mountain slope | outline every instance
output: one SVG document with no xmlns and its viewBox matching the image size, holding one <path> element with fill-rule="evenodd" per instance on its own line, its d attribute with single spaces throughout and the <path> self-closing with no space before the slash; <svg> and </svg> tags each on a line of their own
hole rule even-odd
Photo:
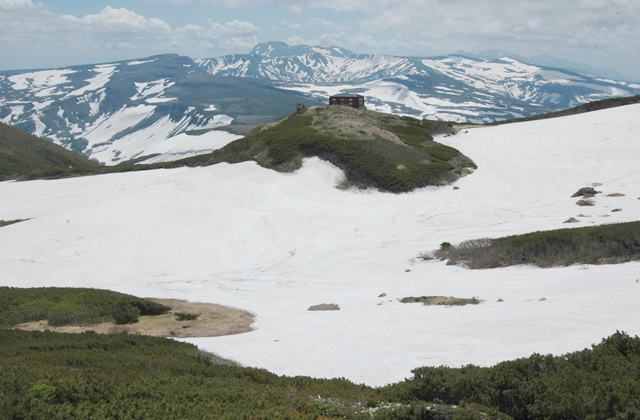
<svg viewBox="0 0 640 420">
<path fill-rule="evenodd" d="M 304 157 L 320 157 L 334 164 L 345 172 L 344 186 L 370 187 L 391 192 L 404 192 L 430 185 L 445 185 L 471 172 L 470 168 L 475 168 L 475 164 L 457 150 L 433 141 L 433 134 L 453 133 L 451 125 L 446 123 L 401 117 L 343 106 L 309 107 L 280 122 L 267 126 L 208 155 L 197 156 L 174 164 L 186 163 L 190 166 L 208 165 L 223 162 L 236 162 L 254 160 L 264 167 L 289 172 L 300 168 Z"/>
<path fill-rule="evenodd" d="M 296 104 L 303 99 L 299 93 L 274 89 L 268 84 L 253 80 L 226 78 L 199 73 L 191 59 L 175 55 L 162 55 L 139 60 L 29 72 L 18 71 L 0 72 L 0 121 L 61 145 L 72 151 L 111 165 L 148 155 L 152 149 L 156 154 L 169 151 L 162 145 L 169 139 L 174 139 L 170 147 L 175 148 L 175 138 L 179 138 L 181 145 L 173 159 L 210 151 L 218 147 L 209 147 L 192 137 L 178 136 L 193 131 L 201 132 L 225 127 L 232 132 L 246 132 L 249 128 L 284 118 L 296 109 Z"/>
<path fill-rule="evenodd" d="M 499 57 L 491 60 L 453 55 L 432 58 L 400 57 L 381 55 L 356 54 L 338 47 L 311 47 L 300 45 L 291 47 L 282 42 L 258 45 L 247 54 L 226 56 L 203 60 L 194 60 L 200 69 L 211 74 L 279 81 L 283 87 L 326 100 L 332 94 L 349 91 L 367 96 L 367 108 L 380 111 L 461 122 L 490 122 L 556 111 L 603 98 L 640 94 L 640 84 L 602 79 L 556 68 L 532 65 L 507 57 Z"/>
<path fill-rule="evenodd" d="M 20 177 L 35 171 L 43 171 L 55 169 L 88 169 L 100 167 L 95 163 L 85 158 L 47 141 L 28 134 L 16 128 L 0 123 L 0 181 Z"/>
<path fill-rule="evenodd" d="M 525 117 L 562 110 L 595 100 L 640 94 L 640 84 L 604 79 L 560 69 L 527 64 L 513 58 L 503 57 L 487 60 L 456 55 L 428 58 L 359 54 L 337 47 L 288 46 L 284 43 L 258 44 L 250 53 L 197 60 L 170 54 L 113 63 L 31 71 L 0 71 L 0 121 L 49 140 L 66 148 L 107 165 L 142 161 L 159 162 L 208 153 L 250 131 L 253 127 L 278 121 L 293 113 L 300 102 L 309 106 L 326 104 L 330 95 L 342 92 L 360 93 L 365 96 L 368 110 L 446 121 L 484 123 Z"/>
</svg>

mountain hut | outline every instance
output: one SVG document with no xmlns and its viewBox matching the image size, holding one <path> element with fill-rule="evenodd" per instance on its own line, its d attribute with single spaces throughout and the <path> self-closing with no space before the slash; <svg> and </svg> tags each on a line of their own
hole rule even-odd
<svg viewBox="0 0 640 420">
<path fill-rule="evenodd" d="M 331 96 L 329 101 L 329 105 L 343 105 L 352 107 L 358 109 L 364 108 L 365 104 L 364 96 L 356 94 L 339 94 L 337 95 Z"/>
</svg>

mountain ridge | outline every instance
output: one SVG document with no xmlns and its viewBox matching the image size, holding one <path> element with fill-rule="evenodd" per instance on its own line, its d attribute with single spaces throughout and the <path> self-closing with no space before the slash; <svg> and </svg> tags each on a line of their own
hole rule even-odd
<svg viewBox="0 0 640 420">
<path fill-rule="evenodd" d="M 358 93 L 366 97 L 368 109 L 385 113 L 464 123 L 487 123 L 559 111 L 599 99 L 640 94 L 640 84 L 600 79 L 565 70 L 536 66 L 505 56 L 489 61 L 452 55 L 429 58 L 360 54 L 338 47 L 290 46 L 283 42 L 258 44 L 247 53 L 204 59 L 194 59 L 174 54 L 163 54 L 134 60 L 42 70 L 0 72 L 0 121 L 46 139 L 106 165 L 145 160 L 152 156 L 158 161 L 168 161 L 210 152 L 259 126 L 281 120 L 294 112 L 299 102 L 309 106 L 326 104 L 330 95 L 343 92 Z"/>
</svg>

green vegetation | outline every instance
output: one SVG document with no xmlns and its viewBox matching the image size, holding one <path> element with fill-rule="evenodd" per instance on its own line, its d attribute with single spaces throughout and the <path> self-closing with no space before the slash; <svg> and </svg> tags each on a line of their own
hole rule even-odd
<svg viewBox="0 0 640 420">
<path fill-rule="evenodd" d="M 633 104 L 640 103 L 640 95 L 635 95 L 637 96 L 612 98 L 591 102 L 572 108 L 561 111 L 514 119 L 486 124 L 489 125 L 498 125 L 510 123 L 529 121 L 553 118 L 579 114 L 589 112 L 616 107 Z"/>
<path fill-rule="evenodd" d="M 482 368 L 472 365 L 457 369 L 442 367 L 422 367 L 413 371 L 414 377 L 404 382 L 386 387 L 382 393 L 391 400 L 398 401 L 422 400 L 427 401 L 439 400 L 447 404 L 475 403 L 494 407 L 516 420 L 601 419 L 640 419 L 640 338 L 617 332 L 592 348 L 558 357 L 535 354 L 530 357 L 502 363 L 490 368 Z"/>
<path fill-rule="evenodd" d="M 292 171 L 299 168 L 303 157 L 318 156 L 331 162 L 346 172 L 346 185 L 375 188 L 392 192 L 403 192 L 430 185 L 440 185 L 454 181 L 464 174 L 467 168 L 475 168 L 475 164 L 455 149 L 433 141 L 432 134 L 453 131 L 449 123 L 421 120 L 335 106 L 309 108 L 275 124 L 254 130 L 246 137 L 231 143 L 225 147 L 212 153 L 166 163 L 131 165 L 144 157 L 138 158 L 113 167 L 101 166 L 57 146 L 7 126 L 0 128 L 0 132 L 13 143 L 25 145 L 23 136 L 40 145 L 44 144 L 64 157 L 73 156 L 73 164 L 63 160 L 47 163 L 41 162 L 39 149 L 27 148 L 14 153 L 30 165 L 19 166 L 0 161 L 0 180 L 16 178 L 21 179 L 53 179 L 67 177 L 165 168 L 205 166 L 223 162 L 235 163 L 254 159 L 262 166 L 280 171 Z M 189 86 L 203 82 L 195 79 L 188 82 Z"/>
<path fill-rule="evenodd" d="M 0 181 L 17 178 L 37 171 L 41 173 L 51 170 L 71 171 L 78 170 L 95 171 L 99 165 L 57 145 L 26 133 L 16 128 L 0 123 Z"/>
<path fill-rule="evenodd" d="M 75 334 L 0 329 L 0 419 L 86 418 L 99 419 L 126 418 L 206 419 L 326 419 L 330 418 L 369 419 L 485 420 L 626 419 L 640 419 L 640 338 L 618 332 L 589 349 L 557 357 L 538 354 L 486 368 L 469 365 L 459 369 L 427 367 L 414 369 L 412 379 L 377 389 L 339 379 L 329 380 L 278 376 L 261 369 L 246 368 L 199 350 L 193 345 L 162 338 L 121 334 L 100 335 L 90 332 Z M 101 317 L 99 307 L 128 307 L 140 312 L 163 313 L 167 308 L 132 296 L 102 290 L 49 288 L 21 289 L 2 287 L 0 291 L 0 318 L 6 327 L 49 311 L 67 312 L 66 307 L 81 315 L 74 322 Z M 402 301 L 433 302 L 435 297 L 406 298 Z"/>
<path fill-rule="evenodd" d="M 139 315 L 159 315 L 170 311 L 169 307 L 144 299 L 133 296 L 106 290 L 75 288 L 34 288 L 26 289 L 20 288 L 0 287 L 0 327 L 8 327 L 22 323 L 48 320 L 49 325 L 53 326 L 72 325 L 87 325 L 114 321 L 119 324 L 137 323 Z"/>
<path fill-rule="evenodd" d="M 274 375 L 264 370 L 221 364 L 213 355 L 200 351 L 193 345 L 162 338 L 121 334 L 99 335 L 94 333 L 70 334 L 0 329 L 0 419 L 88 418 L 97 419 L 130 418 L 200 419 L 326 419 L 330 418 L 369 419 L 533 420 L 579 419 L 640 419 L 640 339 L 618 332 L 589 349 L 557 357 L 538 354 L 486 368 L 469 365 L 462 368 L 426 367 L 415 369 L 412 378 L 399 383 L 376 389 L 341 379 L 328 380 Z"/>
<path fill-rule="evenodd" d="M 200 351 L 193 345 L 163 338 L 123 335 L 99 335 L 94 333 L 68 334 L 0 329 L 0 419 L 49 419 L 53 418 L 130 419 L 154 418 L 171 419 L 324 419 L 333 418 L 370 419 L 508 419 L 495 410 L 473 404 L 456 407 L 450 407 L 442 404 L 411 401 L 391 405 L 377 390 L 342 379 L 323 380 L 304 377 L 283 377 L 258 369 L 216 364 L 212 355 Z"/>
<path fill-rule="evenodd" d="M 481 302 L 476 298 L 460 298 L 441 296 L 424 296 L 420 297 L 406 297 L 401 300 L 402 303 L 423 303 L 423 305 L 428 306 L 438 305 L 443 306 L 463 306 L 469 304 L 478 304 Z"/>
<path fill-rule="evenodd" d="M 192 313 L 184 312 L 177 312 L 175 313 L 176 317 L 176 321 L 185 321 L 196 320 L 201 314 Z"/>
<path fill-rule="evenodd" d="M 253 160 L 265 167 L 281 171 L 291 171 L 299 168 L 303 157 L 317 156 L 327 160 L 345 171 L 347 184 L 375 188 L 392 192 L 403 192 L 424 186 L 448 183 L 458 178 L 462 168 L 475 167 L 474 163 L 455 149 L 433 142 L 432 133 L 449 124 L 432 121 L 423 121 L 405 117 L 400 117 L 369 111 L 356 110 L 348 107 L 333 106 L 309 108 L 275 124 L 253 132 L 245 138 L 240 139 L 209 155 L 196 156 L 171 164 L 192 166 L 209 165 L 224 161 L 232 163 Z"/>
<path fill-rule="evenodd" d="M 486 238 L 467 241 L 455 246 L 445 242 L 440 249 L 430 254 L 422 255 L 426 259 L 436 258 L 449 259 L 450 263 L 463 264 L 472 269 L 492 268 L 523 264 L 533 264 L 543 267 L 577 264 L 606 264 L 640 260 L 640 222 L 634 222 L 536 232 L 526 234 L 493 239 Z"/>
</svg>

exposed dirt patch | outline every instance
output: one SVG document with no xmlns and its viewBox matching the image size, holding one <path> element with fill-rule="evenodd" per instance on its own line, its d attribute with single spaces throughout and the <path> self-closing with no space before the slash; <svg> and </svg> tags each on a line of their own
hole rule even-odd
<svg viewBox="0 0 640 420">
<path fill-rule="evenodd" d="M 156 316 L 141 316 L 139 323 L 124 325 L 116 325 L 112 323 L 106 323 L 87 326 L 71 326 L 53 327 L 48 325 L 47 321 L 43 321 L 20 324 L 12 328 L 41 331 L 48 330 L 57 332 L 78 333 L 93 331 L 100 334 L 123 333 L 164 337 L 176 337 L 180 338 L 197 337 L 210 337 L 237 334 L 252 331 L 251 325 L 254 321 L 253 314 L 239 309 L 231 308 L 215 304 L 189 302 L 175 299 L 158 299 L 148 299 L 169 306 L 173 309 L 167 314 Z M 177 321 L 175 312 L 182 312 L 200 314 L 196 320 L 186 321 Z"/>
<path fill-rule="evenodd" d="M 313 126 L 319 130 L 338 138 L 369 139 L 382 138 L 403 146 L 410 147 L 403 142 L 397 135 L 381 127 L 379 121 L 369 112 L 365 110 L 357 110 L 353 108 L 345 106 L 334 106 L 329 109 L 325 107 L 313 107 L 308 109 L 313 117 Z"/>
<path fill-rule="evenodd" d="M 481 301 L 474 297 L 472 298 L 460 298 L 441 296 L 424 296 L 420 297 L 406 297 L 399 301 L 405 303 L 423 303 L 424 306 L 463 306 L 469 304 L 479 304 Z"/>
<path fill-rule="evenodd" d="M 453 133 L 456 134 L 463 130 L 470 129 L 468 128 L 473 128 L 484 127 L 484 125 L 476 124 L 453 124 L 452 129 L 453 129 Z"/>
</svg>

